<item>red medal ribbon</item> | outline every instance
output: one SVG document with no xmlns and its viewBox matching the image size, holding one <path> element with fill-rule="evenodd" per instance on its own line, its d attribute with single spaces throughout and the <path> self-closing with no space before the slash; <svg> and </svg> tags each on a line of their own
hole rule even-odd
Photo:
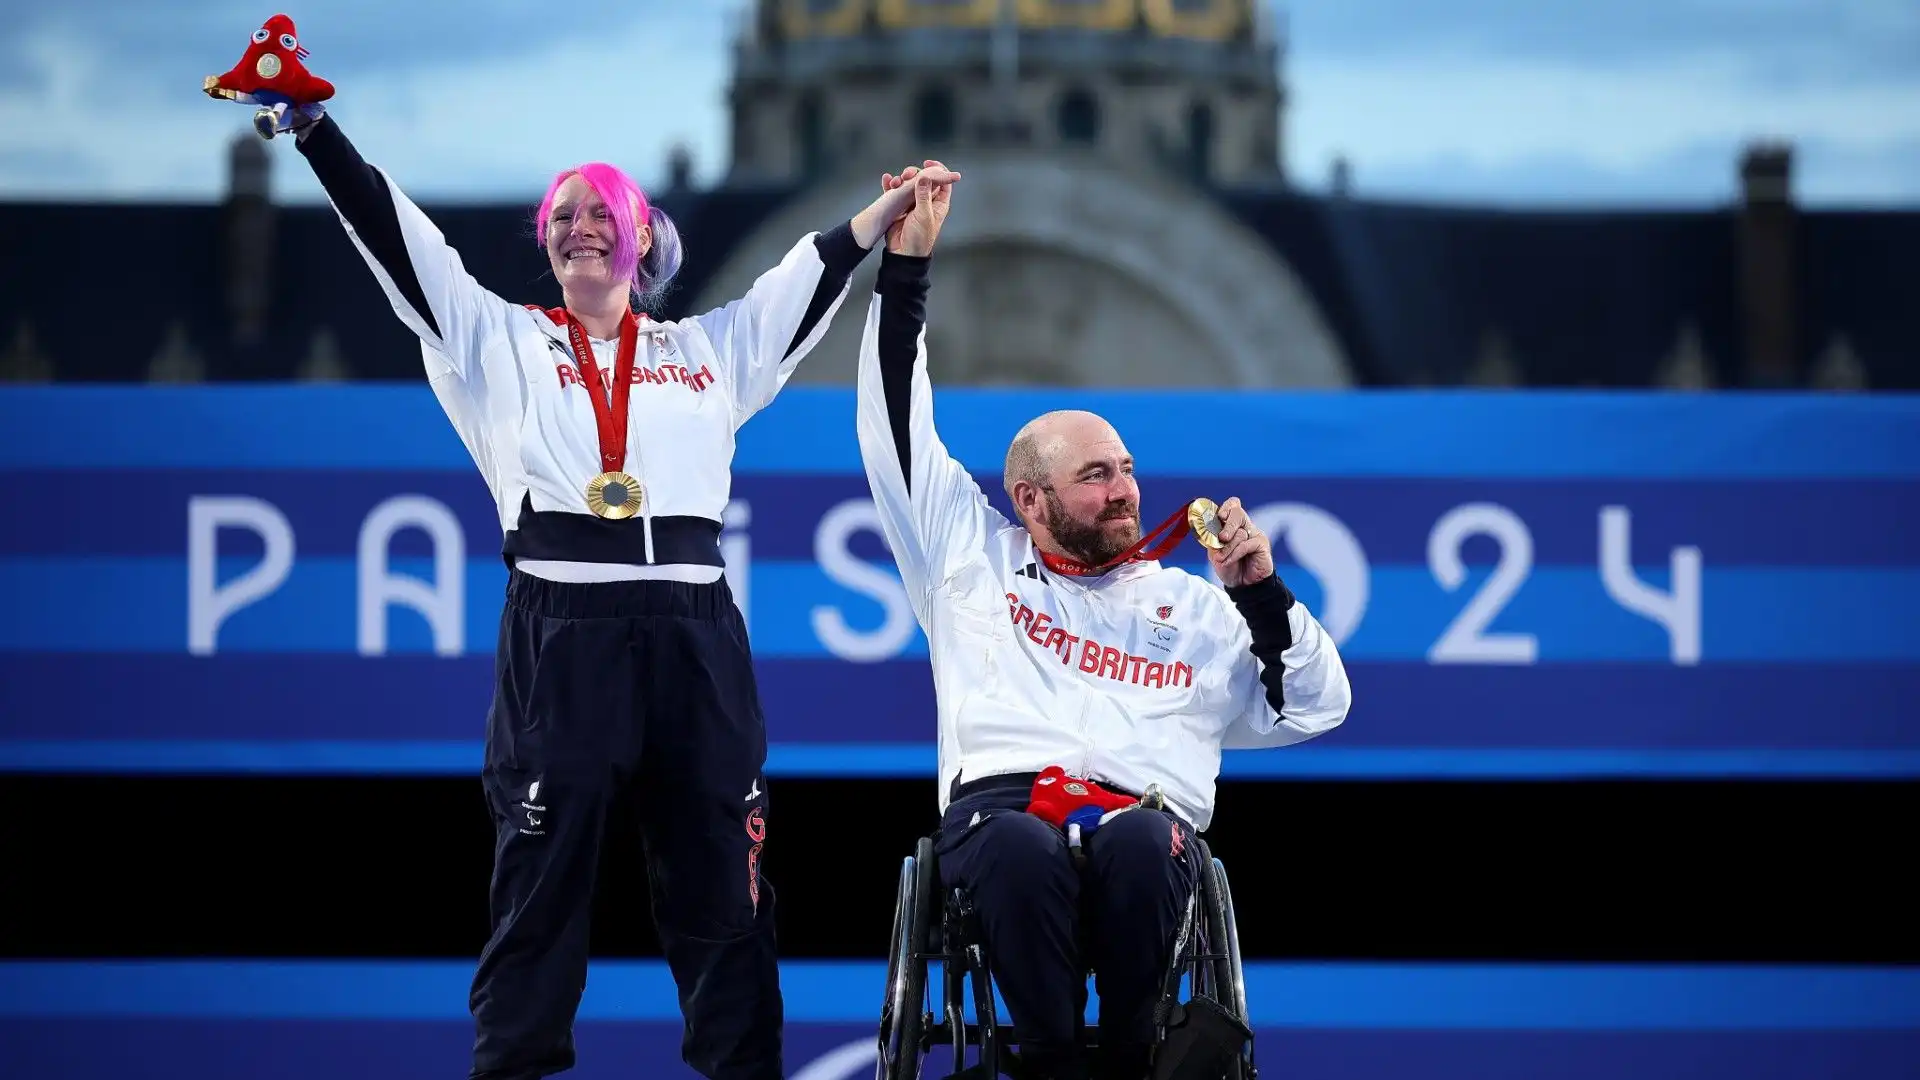
<svg viewBox="0 0 1920 1080">
<path fill-rule="evenodd" d="M 627 450 L 627 418 L 637 345 L 638 321 L 630 311 L 624 318 L 621 327 L 610 401 L 586 333 L 578 320 L 569 311 L 566 316 L 571 347 L 581 370 L 596 418 L 603 472 L 622 471 Z"/>
<path fill-rule="evenodd" d="M 1178 511 L 1144 535 L 1131 547 L 1117 556 L 1097 566 L 1090 566 L 1075 560 L 1043 551 L 1038 552 L 1047 569 L 1066 576 L 1089 576 L 1099 574 L 1125 562 L 1158 560 L 1172 551 L 1184 537 L 1184 533 L 1176 530 L 1155 542 L 1159 534 L 1178 524 L 1185 524 L 1187 517 L 1187 508 L 1183 505 Z"/>
</svg>

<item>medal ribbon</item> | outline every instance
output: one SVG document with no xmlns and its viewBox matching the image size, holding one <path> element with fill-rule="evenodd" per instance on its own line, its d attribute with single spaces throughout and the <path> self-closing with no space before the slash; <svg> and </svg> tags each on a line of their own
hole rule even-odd
<svg viewBox="0 0 1920 1080">
<path fill-rule="evenodd" d="M 569 312 L 567 316 L 568 331 L 572 350 L 581 369 L 596 419 L 603 472 L 622 471 L 627 450 L 627 419 L 637 345 L 638 321 L 630 311 L 623 319 L 614 369 L 610 401 L 586 333 L 580 322 Z"/>
<path fill-rule="evenodd" d="M 1076 560 L 1042 551 L 1038 553 L 1048 569 L 1065 576 L 1089 576 L 1098 574 L 1125 562 L 1158 560 L 1172 551 L 1183 539 L 1184 533 L 1176 529 L 1156 543 L 1156 536 L 1187 520 L 1187 507 L 1183 505 L 1179 510 L 1144 535 L 1133 545 L 1119 555 L 1097 566 L 1089 566 Z"/>
</svg>

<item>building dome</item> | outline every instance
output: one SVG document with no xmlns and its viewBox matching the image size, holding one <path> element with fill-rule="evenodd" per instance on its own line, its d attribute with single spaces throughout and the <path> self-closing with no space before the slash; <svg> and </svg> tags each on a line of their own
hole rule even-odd
<svg viewBox="0 0 1920 1080">
<path fill-rule="evenodd" d="M 1209 197 L 1228 188 L 1282 190 L 1280 42 L 1256 0 L 756 0 L 735 44 L 731 85 L 732 155 L 727 182 L 736 188 L 783 191 L 786 205 L 756 228 L 706 284 L 695 306 L 725 304 L 807 231 L 852 215 L 873 198 L 877 176 L 932 157 L 956 163 L 966 172 L 966 207 L 943 229 L 936 287 L 943 298 L 926 331 L 936 380 L 945 384 L 1343 386 L 1353 381 L 1343 347 L 1288 259 Z M 841 319 L 794 377 L 801 382 L 850 383 L 862 323 Z M 855 297 L 869 291 L 878 260 L 868 260 L 850 286 Z"/>
<path fill-rule="evenodd" d="M 1202 182 L 1276 182 L 1283 174 L 1278 134 L 1285 100 L 1278 70 L 1283 46 L 1255 0 L 758 0 L 733 52 L 731 181 L 747 184 L 793 182 L 938 154 L 988 148 L 1099 154 L 1121 162 L 1164 165 Z"/>
<path fill-rule="evenodd" d="M 1251 0 L 759 0 L 768 24 L 789 40 L 936 30 L 987 29 L 1005 23 L 1024 30 L 1120 33 L 1219 42 L 1251 38 L 1255 33 L 1255 6 Z"/>
</svg>

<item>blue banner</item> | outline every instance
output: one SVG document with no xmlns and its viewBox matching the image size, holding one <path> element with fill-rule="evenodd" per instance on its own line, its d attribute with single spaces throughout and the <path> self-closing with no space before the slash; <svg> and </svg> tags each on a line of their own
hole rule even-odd
<svg viewBox="0 0 1920 1080">
<path fill-rule="evenodd" d="M 1007 440 L 1034 413 L 1069 406 L 1099 410 L 1132 442 L 1149 520 L 1198 495 L 1241 498 L 1275 538 L 1282 572 L 1340 643 L 1356 689 L 1350 723 L 1321 740 L 1286 751 L 1229 755 L 1229 776 L 1920 775 L 1920 552 L 1920 398 L 1897 396 L 1432 393 L 1230 394 L 950 391 L 937 399 L 941 433 L 1002 509 L 998 473 Z M 470 459 L 424 387 L 232 387 L 0 389 L 0 494 L 12 522 L 0 539 L 0 768 L 95 771 L 472 772 L 478 765 L 504 575 L 496 510 Z M 930 775 L 934 707 L 924 645 L 878 530 L 858 458 L 851 391 L 792 388 L 743 430 L 724 548 L 753 641 L 773 746 L 770 771 L 819 775 Z M 1199 547 L 1185 544 L 1171 560 L 1206 574 Z"/>
<path fill-rule="evenodd" d="M 1905 968 L 1303 964 L 1258 963 L 1246 970 L 1261 1072 L 1301 1080 L 1400 1080 L 1405 1077 L 1549 1076 L 1571 1080 L 1692 1080 L 1704 1076 L 1784 1080 L 1907 1076 L 1920 1050 L 1920 972 Z M 79 1080 L 172 1074 L 154 1063 L 192 1062 L 193 1076 L 301 1079 L 353 1076 L 375 1079 L 456 1074 L 470 1053 L 473 1029 L 465 1011 L 471 964 L 460 962 L 134 962 L 0 963 L 0 1033 L 13 1073 Z M 694 1077 L 679 1061 L 680 1031 L 674 985 L 660 963 L 603 961 L 590 972 L 576 1033 L 580 1078 Z M 872 1075 L 884 962 L 783 964 L 787 1075 L 795 1080 L 849 1080 Z M 945 1075 L 950 1057 L 936 1051 L 925 1075 Z"/>
</svg>

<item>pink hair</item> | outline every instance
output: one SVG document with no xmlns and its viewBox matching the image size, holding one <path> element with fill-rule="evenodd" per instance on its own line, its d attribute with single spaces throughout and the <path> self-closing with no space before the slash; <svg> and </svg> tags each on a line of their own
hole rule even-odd
<svg viewBox="0 0 1920 1080">
<path fill-rule="evenodd" d="M 581 176 L 606 206 L 613 226 L 615 242 L 610 258 L 611 264 L 624 278 L 644 289 L 649 283 L 644 281 L 639 262 L 638 232 L 640 224 L 650 222 L 653 210 L 646 194 L 633 178 L 616 166 L 601 162 L 592 162 L 562 171 L 555 177 L 537 211 L 536 237 L 543 250 L 547 243 L 548 224 L 556 196 L 562 185 L 573 175 Z"/>
</svg>

